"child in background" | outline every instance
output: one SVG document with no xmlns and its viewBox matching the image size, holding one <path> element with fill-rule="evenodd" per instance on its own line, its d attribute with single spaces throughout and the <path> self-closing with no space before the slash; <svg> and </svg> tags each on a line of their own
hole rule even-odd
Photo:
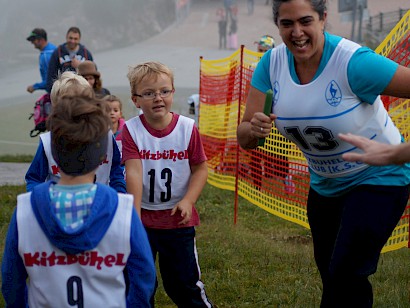
<svg viewBox="0 0 410 308">
<path fill-rule="evenodd" d="M 228 48 L 232 50 L 236 50 L 238 47 L 238 38 L 237 34 L 238 28 L 238 23 L 237 18 L 236 16 L 231 18 L 230 22 L 228 38 Z"/>
<path fill-rule="evenodd" d="M 271 49 L 275 47 L 275 42 L 274 38 L 270 35 L 264 35 L 258 40 L 260 41 L 255 41 L 254 44 L 257 44 L 257 51 L 263 53 L 264 53 Z"/>
<path fill-rule="evenodd" d="M 50 133 L 40 134 L 40 142 L 34 158 L 25 176 L 27 191 L 32 191 L 35 186 L 48 180 L 58 181 L 60 176 L 59 168 L 52 155 L 51 150 L 51 142 Z M 126 193 L 126 189 L 124 175 L 124 170 L 121 164 L 121 157 L 120 152 L 110 130 L 108 133 L 111 137 L 108 144 L 106 159 L 102 161 L 96 172 L 96 181 L 104 184 L 108 184 L 118 192 Z M 58 100 L 64 96 L 77 96 L 79 95 L 91 98 L 95 97 L 93 90 L 84 78 L 72 72 L 66 71 L 54 83 L 50 95 L 52 103 L 54 108 Z"/>
<path fill-rule="evenodd" d="M 122 108 L 122 103 L 120 99 L 116 96 L 114 95 L 108 95 L 104 97 L 105 101 L 109 102 L 110 108 L 110 116 L 112 125 L 111 128 L 112 131 L 120 151 L 121 153 L 122 151 L 122 142 L 121 144 L 122 137 L 121 135 L 123 127 L 125 123 L 125 120 L 123 119 Z"/>
<path fill-rule="evenodd" d="M 222 7 L 217 9 L 216 14 L 218 18 L 218 24 L 219 44 L 219 49 L 226 49 L 227 45 L 227 19 L 226 14 L 224 8 L 223 9 Z"/>
<path fill-rule="evenodd" d="M 127 191 L 134 195 L 135 206 L 141 213 L 141 218 L 147 232 L 154 260 L 158 254 L 159 266 L 165 290 L 174 303 L 179 307 L 213 307 L 205 293 L 204 285 L 201 280 L 195 240 L 195 226 L 199 225 L 199 218 L 195 205 L 206 182 L 208 173 L 205 155 L 198 130 L 192 119 L 170 112 L 173 102 L 174 84 L 172 71 L 166 66 L 157 62 L 146 62 L 130 68 L 128 74 L 133 102 L 137 108 L 142 108 L 143 114 L 128 120 L 125 125 L 122 133 L 123 155 L 127 177 Z M 150 304 L 154 305 L 154 295 Z"/>
<path fill-rule="evenodd" d="M 88 60 L 84 60 L 86 61 L 81 62 L 78 67 L 77 70 L 78 74 L 84 77 L 88 82 L 93 89 L 95 93 L 96 97 L 102 98 L 103 97 L 110 94 L 110 91 L 102 86 L 101 74 L 97 71 L 96 64 L 92 61 Z"/>
<path fill-rule="evenodd" d="M 7 307 L 54 307 L 150 307 L 149 301 L 155 287 L 155 267 L 146 233 L 133 206 L 133 196 L 126 194 L 120 194 L 108 186 L 94 183 L 96 169 L 105 158 L 110 137 L 108 135 L 110 121 L 106 108 L 106 102 L 87 97 L 63 97 L 54 107 L 48 121 L 51 135 L 52 154 L 60 169 L 61 178 L 58 184 L 51 181 L 36 186 L 32 192 L 19 195 L 17 199 L 17 206 L 12 217 L 7 235 L 2 265 L 2 291 Z"/>
</svg>

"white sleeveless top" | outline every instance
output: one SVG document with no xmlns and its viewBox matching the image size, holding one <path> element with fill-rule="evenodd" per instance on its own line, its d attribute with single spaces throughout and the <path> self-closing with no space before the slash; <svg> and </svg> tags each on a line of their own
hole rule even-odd
<svg viewBox="0 0 410 308">
<path fill-rule="evenodd" d="M 18 250 L 29 276 L 28 283 L 28 301 L 30 307 L 71 307 L 75 306 L 92 307 L 126 307 L 125 286 L 123 271 L 130 253 L 130 243 L 131 221 L 133 202 L 132 195 L 118 194 L 118 206 L 112 222 L 106 233 L 99 244 L 93 250 L 74 255 L 69 255 L 52 245 L 46 236 L 35 218 L 30 201 L 31 192 L 19 195 L 17 203 Z"/>
<path fill-rule="evenodd" d="M 358 151 L 354 146 L 339 139 L 337 134 L 351 132 L 383 143 L 396 144 L 401 143 L 401 136 L 385 109 L 379 95 L 373 104 L 362 102 L 353 92 L 349 85 L 347 74 L 347 66 L 352 55 L 361 46 L 343 38 L 336 48 L 323 71 L 318 78 L 307 84 L 296 84 L 292 79 L 289 68 L 285 45 L 281 45 L 271 51 L 270 78 L 274 90 L 273 111 L 278 117 L 275 123 L 279 131 L 288 139 L 297 144 L 305 156 L 309 166 L 314 172 L 322 176 L 330 178 L 349 175 L 369 167 L 365 164 L 356 162 L 347 162 L 342 159 L 342 154 L 347 152 Z"/>
<path fill-rule="evenodd" d="M 107 154 L 105 159 L 96 170 L 96 182 L 109 185 L 110 177 L 112 163 L 113 151 L 113 135 L 111 129 L 108 134 Z M 47 180 L 53 180 L 58 182 L 60 175 L 59 169 L 57 164 L 52 155 L 51 148 L 51 132 L 45 133 L 40 135 L 40 136 L 48 162 L 49 170 L 49 175 Z"/>
<path fill-rule="evenodd" d="M 143 171 L 143 190 L 141 207 L 150 210 L 160 210 L 171 209 L 185 196 L 191 175 L 191 171 L 189 163 L 188 150 L 194 124 L 194 120 L 180 115 L 177 124 L 170 134 L 164 137 L 159 138 L 153 136 L 146 130 L 139 117 L 135 117 L 127 121 L 127 127 L 139 151 L 141 159 Z"/>
</svg>

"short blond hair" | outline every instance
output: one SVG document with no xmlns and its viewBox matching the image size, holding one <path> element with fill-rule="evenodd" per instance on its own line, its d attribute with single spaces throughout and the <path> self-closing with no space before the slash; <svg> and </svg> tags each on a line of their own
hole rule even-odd
<svg viewBox="0 0 410 308">
<path fill-rule="evenodd" d="M 171 69 L 167 66 L 159 62 L 151 61 L 150 62 L 146 62 L 138 64 L 134 66 L 129 66 L 128 72 L 127 76 L 130 84 L 131 95 L 135 95 L 138 84 L 142 82 L 143 80 L 154 77 L 158 77 L 160 74 L 164 74 L 168 76 L 171 81 L 173 89 L 174 87 L 174 75 Z"/>
<path fill-rule="evenodd" d="M 120 111 L 122 111 L 122 101 L 119 99 L 120 98 L 114 95 L 110 94 L 103 97 L 104 102 L 105 101 L 110 102 L 108 103 L 113 102 L 117 102 L 119 103 Z"/>
<path fill-rule="evenodd" d="M 58 100 L 65 96 L 71 97 L 76 96 L 82 96 L 92 98 L 95 96 L 94 91 L 89 84 L 87 80 L 83 77 L 75 73 L 70 71 L 66 71 L 59 75 L 58 79 L 54 82 L 50 93 L 50 97 L 52 104 L 56 104 Z"/>
</svg>

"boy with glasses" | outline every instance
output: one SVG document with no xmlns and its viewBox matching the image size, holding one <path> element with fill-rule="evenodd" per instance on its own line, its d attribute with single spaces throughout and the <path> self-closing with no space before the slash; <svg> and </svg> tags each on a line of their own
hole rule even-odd
<svg viewBox="0 0 410 308">
<path fill-rule="evenodd" d="M 213 307 L 205 293 L 204 285 L 200 279 L 200 272 L 195 241 L 195 226 L 199 225 L 199 218 L 195 205 L 206 182 L 208 173 L 205 154 L 200 138 L 199 132 L 192 119 L 170 112 L 173 102 L 174 84 L 172 71 L 166 66 L 158 62 L 146 62 L 130 68 L 128 74 L 133 102 L 137 108 L 141 108 L 144 113 L 127 121 L 122 132 L 123 160 L 125 164 L 127 192 L 134 195 L 134 204 L 146 229 L 154 259 L 159 255 L 159 265 L 165 291 L 178 307 Z M 150 303 L 154 306 L 154 295 Z"/>
</svg>

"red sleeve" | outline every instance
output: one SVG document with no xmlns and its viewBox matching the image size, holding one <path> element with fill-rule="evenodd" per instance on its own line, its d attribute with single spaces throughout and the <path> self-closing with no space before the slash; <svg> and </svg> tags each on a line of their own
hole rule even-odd
<svg viewBox="0 0 410 308">
<path fill-rule="evenodd" d="M 139 151 L 137 146 L 131 136 L 127 127 L 127 124 L 125 124 L 122 131 L 122 164 L 124 164 L 126 160 L 133 159 L 140 159 Z"/>
<path fill-rule="evenodd" d="M 190 165 L 196 165 L 201 163 L 207 160 L 207 159 L 203 146 L 199 132 L 196 126 L 194 124 L 190 142 L 188 148 L 189 161 Z"/>
</svg>

